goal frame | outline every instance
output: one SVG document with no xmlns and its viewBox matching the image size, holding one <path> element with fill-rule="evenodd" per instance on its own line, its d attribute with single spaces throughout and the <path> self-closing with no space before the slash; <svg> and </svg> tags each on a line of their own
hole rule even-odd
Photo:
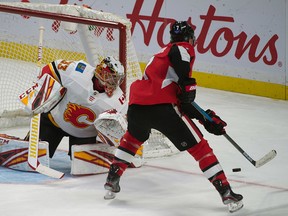
<svg viewBox="0 0 288 216">
<path fill-rule="evenodd" d="M 141 69 L 138 60 L 133 42 L 131 36 L 131 22 L 125 18 L 107 12 L 103 12 L 86 8 L 78 5 L 62 5 L 34 3 L 21 3 L 17 2 L 11 3 L 0 3 L 0 12 L 16 15 L 27 16 L 44 19 L 58 21 L 62 21 L 67 23 L 71 23 L 95 26 L 116 30 L 118 38 L 114 48 L 116 48 L 115 55 L 118 55 L 118 58 L 124 67 L 126 76 L 120 87 L 128 99 L 129 89 L 131 82 L 137 79 L 141 79 L 142 75 Z M 152 158 L 172 155 L 179 152 L 163 134 L 152 132 L 150 138 L 154 135 L 155 139 L 149 139 L 144 147 L 144 158 Z M 17 110 L 9 110 L 2 115 L 0 108 L 0 127 L 1 125 L 1 117 L 5 117 L 3 122 L 5 123 L 6 118 L 15 118 L 15 125 L 13 120 L 12 122 L 13 126 L 18 126 L 18 120 L 14 117 L 27 118 L 23 113 Z M 77 8 L 77 12 L 84 12 L 85 16 L 83 17 L 74 14 L 73 12 L 69 14 L 69 7 L 73 7 Z M 153 146 L 152 150 L 147 150 L 149 146 Z M 56 9 L 57 8 L 61 8 L 61 13 Z M 48 11 L 43 7 L 49 7 Z M 165 144 L 164 149 L 162 144 Z M 75 31 L 67 29 L 69 31 Z M 46 47 L 45 43 L 43 47 Z M 149 144 L 153 142 L 153 145 Z"/>
</svg>

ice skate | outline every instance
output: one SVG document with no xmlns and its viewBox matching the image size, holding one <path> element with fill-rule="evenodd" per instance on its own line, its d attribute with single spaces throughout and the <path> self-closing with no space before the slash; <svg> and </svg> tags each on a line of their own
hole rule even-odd
<svg viewBox="0 0 288 216">
<path fill-rule="evenodd" d="M 104 187 L 107 191 L 106 196 L 105 194 L 104 199 L 114 199 L 116 197 L 116 193 L 120 192 L 120 184 L 119 186 L 120 177 L 117 173 L 117 172 L 119 169 L 119 167 L 115 165 L 112 164 L 110 167 L 110 169 Z"/>
<path fill-rule="evenodd" d="M 232 213 L 237 211 L 241 209 L 243 206 L 243 201 L 242 203 L 243 196 L 239 194 L 236 194 L 234 193 L 229 185 L 223 186 L 221 181 L 219 180 L 217 180 L 213 182 L 213 184 L 216 188 L 220 194 L 223 204 L 228 206 L 228 210 Z"/>
</svg>

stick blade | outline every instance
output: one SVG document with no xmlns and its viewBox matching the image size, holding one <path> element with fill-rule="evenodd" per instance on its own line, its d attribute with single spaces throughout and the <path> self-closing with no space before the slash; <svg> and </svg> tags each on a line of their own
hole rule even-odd
<svg viewBox="0 0 288 216">
<path fill-rule="evenodd" d="M 258 168 L 262 166 L 270 161 L 274 158 L 275 158 L 277 154 L 276 150 L 272 150 L 264 156 L 255 163 L 255 167 Z"/>
<path fill-rule="evenodd" d="M 64 173 L 50 168 L 42 165 L 43 164 L 39 164 L 36 169 L 37 172 L 53 178 L 61 179 L 65 174 Z"/>
</svg>

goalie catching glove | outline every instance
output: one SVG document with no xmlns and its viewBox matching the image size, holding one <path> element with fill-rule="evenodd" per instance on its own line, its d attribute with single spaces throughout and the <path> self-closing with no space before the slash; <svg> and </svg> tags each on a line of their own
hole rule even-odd
<svg viewBox="0 0 288 216">
<path fill-rule="evenodd" d="M 210 133 L 211 133 L 215 135 L 222 135 L 226 133 L 226 132 L 224 128 L 228 124 L 220 118 L 213 110 L 208 109 L 208 110 L 204 111 L 212 118 L 213 121 L 212 122 L 206 119 L 205 118 L 204 122 L 200 121 L 200 123 L 204 125 L 205 129 Z"/>
<path fill-rule="evenodd" d="M 98 135 L 102 142 L 113 146 L 118 147 L 120 140 L 124 134 L 127 128 L 127 122 L 125 118 L 119 113 L 114 109 L 112 109 L 104 112 L 100 114 L 96 120 L 95 119 L 94 125 L 97 131 L 98 131 Z"/>
<path fill-rule="evenodd" d="M 178 99 L 179 99 L 181 103 L 189 103 L 193 102 L 196 96 L 196 80 L 193 78 L 189 78 L 189 79 L 179 83 L 179 85 L 181 89 L 181 94 L 178 95 Z"/>
</svg>

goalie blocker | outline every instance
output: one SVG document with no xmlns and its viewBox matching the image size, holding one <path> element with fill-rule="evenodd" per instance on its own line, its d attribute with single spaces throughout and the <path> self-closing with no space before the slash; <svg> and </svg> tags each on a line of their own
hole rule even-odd
<svg viewBox="0 0 288 216">
<path fill-rule="evenodd" d="M 21 94 L 19 96 L 19 100 L 24 104 L 25 108 L 25 109 L 30 115 L 34 115 L 42 113 L 45 113 L 49 111 L 59 103 L 64 96 L 66 92 L 66 88 L 62 87 L 60 83 L 56 81 L 53 77 L 48 74 L 44 74 L 42 77 L 29 88 Z"/>
</svg>

